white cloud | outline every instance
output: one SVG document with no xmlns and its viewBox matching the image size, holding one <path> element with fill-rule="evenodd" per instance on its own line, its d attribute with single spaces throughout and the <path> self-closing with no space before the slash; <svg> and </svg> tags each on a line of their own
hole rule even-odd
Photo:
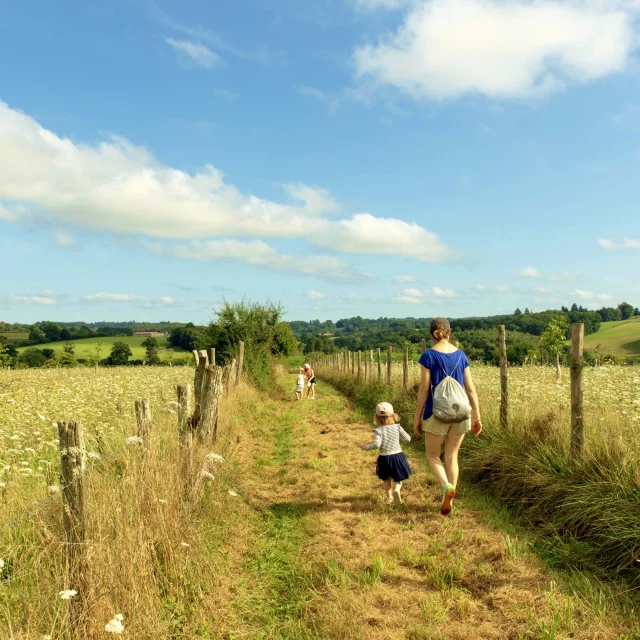
<svg viewBox="0 0 640 640">
<path fill-rule="evenodd" d="M 505 293 L 510 291 L 510 289 L 508 286 L 504 285 L 498 285 L 495 287 L 495 291 L 499 293 Z"/>
<path fill-rule="evenodd" d="M 232 185 L 226 184 L 220 172 L 210 164 L 194 175 L 161 164 L 144 148 L 118 137 L 94 146 L 77 144 L 42 127 L 32 118 L 0 102 L 0 199 L 4 206 L 0 218 L 14 222 L 27 216 L 27 204 L 60 223 L 77 227 L 159 238 L 188 239 L 227 236 L 268 237 L 307 237 L 311 243 L 336 251 L 404 256 L 427 262 L 441 262 L 454 258 L 455 254 L 441 242 L 439 237 L 416 224 L 395 219 L 377 218 L 366 212 L 336 221 L 323 218 L 318 214 L 335 212 L 339 204 L 326 190 L 297 183 L 288 184 L 285 188 L 302 206 L 278 203 L 242 193 Z M 268 249 L 270 266 L 279 261 L 281 272 L 301 272 L 290 256 L 277 257 L 276 251 L 263 244 L 258 253 L 263 257 Z M 324 264 L 335 279 L 339 279 L 339 270 L 348 270 L 343 262 L 333 262 L 331 258 L 317 257 L 317 272 Z M 215 253 L 221 247 L 214 244 Z"/>
<path fill-rule="evenodd" d="M 177 40 L 171 37 L 166 37 L 165 40 L 174 50 L 186 55 L 194 61 L 198 65 L 205 68 L 210 69 L 221 62 L 221 58 L 214 52 L 205 45 L 198 42 L 187 40 Z"/>
<path fill-rule="evenodd" d="M 528 266 L 521 269 L 518 273 L 518 275 L 523 277 L 538 278 L 542 277 L 542 274 L 536 269 L 532 267 Z"/>
<path fill-rule="evenodd" d="M 584 300 L 597 300 L 605 302 L 613 299 L 613 296 L 606 294 L 597 294 L 589 291 L 579 290 L 575 290 L 569 294 Z"/>
<path fill-rule="evenodd" d="M 324 300 L 326 296 L 322 293 L 312 289 L 307 292 L 307 297 L 313 300 Z"/>
<path fill-rule="evenodd" d="M 412 276 L 408 275 L 399 275 L 394 278 L 395 282 L 402 284 L 403 283 L 412 283 L 416 281 L 416 278 Z"/>
<path fill-rule="evenodd" d="M 335 257 L 309 255 L 304 257 L 281 254 L 261 240 L 251 241 L 240 241 L 232 239 L 212 241 L 195 241 L 189 245 L 165 245 L 157 243 L 146 243 L 145 246 L 157 256 L 170 255 L 181 258 L 205 261 L 238 261 L 265 268 L 280 273 L 298 275 L 309 275 L 333 281 L 349 282 L 370 279 L 366 275 L 353 272 L 345 262 Z"/>
<path fill-rule="evenodd" d="M 303 211 L 308 214 L 313 216 L 323 214 L 339 212 L 341 207 L 329 191 L 320 187 L 309 186 L 301 183 L 288 183 L 281 185 L 294 201 L 304 203 Z"/>
<path fill-rule="evenodd" d="M 166 296 L 160 298 L 160 302 L 163 304 L 168 305 L 172 305 L 175 303 L 174 302 L 173 298 Z"/>
<path fill-rule="evenodd" d="M 600 246 L 606 250 L 611 251 L 635 250 L 640 249 L 640 240 L 637 240 L 626 238 L 620 243 L 617 243 L 609 239 L 602 238 L 597 241 Z"/>
<path fill-rule="evenodd" d="M 51 236 L 53 241 L 57 246 L 64 247 L 70 247 L 75 246 L 76 243 L 75 238 L 68 233 L 60 229 L 56 229 L 51 232 Z"/>
<path fill-rule="evenodd" d="M 535 289 L 537 292 L 546 294 L 548 293 L 552 293 L 552 289 L 544 287 L 536 287 Z"/>
<path fill-rule="evenodd" d="M 487 290 L 487 288 L 486 286 L 481 284 L 477 284 L 475 287 L 477 291 L 478 291 L 482 292 Z"/>
<path fill-rule="evenodd" d="M 55 299 L 49 296 L 28 296 L 14 295 L 10 295 L 6 297 L 6 302 L 9 304 L 34 304 L 47 306 L 54 305 L 58 302 Z"/>
<path fill-rule="evenodd" d="M 432 289 L 426 290 L 421 290 L 414 288 L 410 288 L 404 289 L 402 293 L 394 297 L 392 301 L 399 303 L 406 303 L 410 304 L 423 303 L 430 298 L 453 298 L 458 297 L 458 294 L 451 290 L 444 290 L 438 287 L 433 287 Z"/>
<path fill-rule="evenodd" d="M 309 239 L 317 245 L 348 253 L 361 254 L 397 255 L 415 259 L 423 262 L 436 263 L 446 262 L 455 258 L 455 253 L 443 244 L 437 235 L 416 224 L 397 219 L 385 218 L 377 218 L 367 213 L 355 214 L 351 219 L 338 221 L 330 226 L 327 233 L 315 235 Z"/>
<path fill-rule="evenodd" d="M 95 302 L 95 301 L 102 302 L 136 302 L 146 300 L 142 297 L 134 294 L 108 293 L 100 292 L 101 293 L 92 294 L 84 297 L 84 300 Z"/>
<path fill-rule="evenodd" d="M 624 70 L 636 45 L 633 29 L 637 2 L 574 0 L 570 2 L 513 0 L 509 2 L 490 0 L 420 0 L 408 11 L 402 24 L 395 33 L 388 33 L 376 43 L 363 45 L 353 53 L 357 77 L 372 79 L 376 84 L 393 86 L 415 98 L 450 98 L 479 93 L 498 98 L 514 98 L 546 95 L 567 85 L 586 83 Z"/>
</svg>

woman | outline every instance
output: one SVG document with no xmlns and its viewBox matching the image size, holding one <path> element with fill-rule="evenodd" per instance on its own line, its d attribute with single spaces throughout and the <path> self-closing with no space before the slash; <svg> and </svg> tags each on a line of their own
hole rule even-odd
<svg viewBox="0 0 640 640">
<path fill-rule="evenodd" d="M 309 364 L 304 364 L 304 373 L 308 381 L 307 386 L 307 399 L 315 399 L 315 391 L 316 379 L 313 370 Z M 311 395 L 311 398 L 308 397 Z"/>
<path fill-rule="evenodd" d="M 432 348 L 424 352 L 419 360 L 421 367 L 421 378 L 414 427 L 414 435 L 418 440 L 425 432 L 426 454 L 431 469 L 442 489 L 441 515 L 447 515 L 451 512 L 459 474 L 458 453 L 465 435 L 470 429 L 476 438 L 482 431 L 478 398 L 469 367 L 469 362 L 465 354 L 450 342 L 451 328 L 447 319 L 439 317 L 432 320 L 430 327 L 430 332 L 435 344 Z M 449 375 L 465 388 L 471 408 L 471 417 L 461 422 L 448 424 L 437 420 L 433 414 L 433 391 L 444 378 Z M 443 466 L 440 456 L 443 442 L 445 446 L 445 466 Z"/>
</svg>

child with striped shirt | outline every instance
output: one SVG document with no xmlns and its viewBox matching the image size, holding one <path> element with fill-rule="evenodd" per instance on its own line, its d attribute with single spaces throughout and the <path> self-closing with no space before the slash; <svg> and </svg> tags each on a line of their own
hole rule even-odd
<svg viewBox="0 0 640 640">
<path fill-rule="evenodd" d="M 377 405 L 374 420 L 377 427 L 374 431 L 374 441 L 362 446 L 362 450 L 370 450 L 379 449 L 379 453 L 376 468 L 378 478 L 384 482 L 385 492 L 385 503 L 398 505 L 403 504 L 400 493 L 403 481 L 409 478 L 412 473 L 405 455 L 402 451 L 400 442 L 410 442 L 411 438 L 399 424 L 399 416 L 395 414 L 392 405 L 386 402 L 382 402 Z"/>
</svg>

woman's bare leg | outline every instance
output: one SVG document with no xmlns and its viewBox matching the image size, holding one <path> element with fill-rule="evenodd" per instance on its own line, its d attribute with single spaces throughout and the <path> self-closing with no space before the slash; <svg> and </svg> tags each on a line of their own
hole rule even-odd
<svg viewBox="0 0 640 640">
<path fill-rule="evenodd" d="M 311 399 L 315 399 L 315 384 L 314 382 L 311 386 L 310 390 L 311 392 Z"/>
<path fill-rule="evenodd" d="M 445 458 L 446 476 L 449 483 L 456 487 L 459 474 L 458 455 L 459 450 L 465 435 L 466 434 L 447 434 L 445 441 Z"/>
<path fill-rule="evenodd" d="M 441 487 L 444 487 L 448 481 L 446 472 L 441 460 L 442 444 L 444 440 L 444 436 L 427 432 L 425 433 L 426 453 L 427 459 L 431 470 Z"/>
</svg>

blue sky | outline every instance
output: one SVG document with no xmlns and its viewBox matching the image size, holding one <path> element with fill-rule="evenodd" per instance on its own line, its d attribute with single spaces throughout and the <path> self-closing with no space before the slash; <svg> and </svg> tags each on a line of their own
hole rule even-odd
<svg viewBox="0 0 640 640">
<path fill-rule="evenodd" d="M 511 312 L 516 306 L 541 310 L 575 302 L 591 307 L 640 302 L 640 62 L 640 5 L 637 0 L 508 1 L 472 0 L 235 0 L 231 3 L 118 0 L 47 3 L 26 0 L 0 6 L 0 299 L 0 320 L 164 320 L 207 322 L 222 298 L 281 301 L 291 319 L 449 315 L 453 317 Z"/>
</svg>

